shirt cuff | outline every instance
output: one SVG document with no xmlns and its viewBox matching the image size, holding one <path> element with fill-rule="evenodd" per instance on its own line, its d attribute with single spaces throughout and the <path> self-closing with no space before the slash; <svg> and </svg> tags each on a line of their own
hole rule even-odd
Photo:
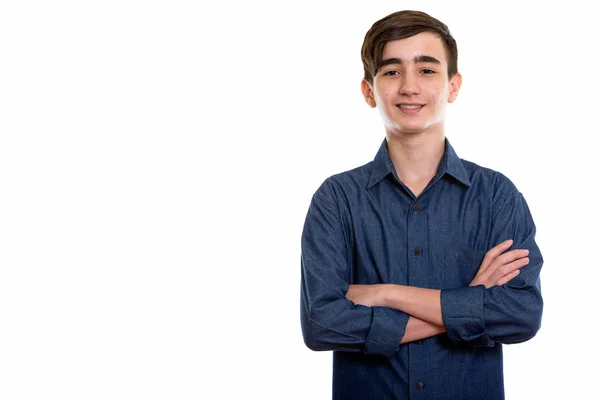
<svg viewBox="0 0 600 400">
<path fill-rule="evenodd" d="M 401 339 L 404 335 L 409 317 L 406 313 L 385 307 L 372 307 L 373 314 L 371 326 L 366 339 L 365 348 L 365 353 L 390 358 L 399 348 Z"/>
<path fill-rule="evenodd" d="M 453 289 L 445 289 L 441 291 L 441 300 L 442 316 L 446 331 L 450 340 L 456 343 L 468 343 L 474 345 L 489 347 L 494 346 L 494 342 L 488 338 L 485 332 L 485 326 L 483 316 L 483 306 L 486 287 L 482 285 L 472 287 L 465 287 Z"/>
</svg>

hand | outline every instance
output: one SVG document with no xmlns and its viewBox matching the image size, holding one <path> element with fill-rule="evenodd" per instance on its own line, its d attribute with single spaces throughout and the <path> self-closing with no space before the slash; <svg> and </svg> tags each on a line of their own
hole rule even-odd
<svg viewBox="0 0 600 400">
<path fill-rule="evenodd" d="M 508 282 L 520 273 L 520 269 L 529 263 L 529 259 L 526 257 L 530 252 L 527 250 L 516 249 L 503 254 L 512 244 L 513 240 L 507 240 L 491 249 L 487 252 L 474 279 L 472 281 L 469 286 L 474 286 L 483 284 L 487 288 L 498 285 L 502 285 Z"/>
<path fill-rule="evenodd" d="M 355 303 L 355 305 L 362 305 L 370 307 L 377 306 L 381 306 L 383 303 L 383 294 L 384 284 L 373 284 L 369 285 L 365 284 L 354 284 L 349 286 L 349 288 L 346 294 L 346 298 L 351 301 Z"/>
</svg>

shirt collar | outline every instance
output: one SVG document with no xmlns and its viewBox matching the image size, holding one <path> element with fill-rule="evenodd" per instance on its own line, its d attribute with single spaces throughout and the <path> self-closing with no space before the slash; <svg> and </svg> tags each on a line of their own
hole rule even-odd
<svg viewBox="0 0 600 400">
<path fill-rule="evenodd" d="M 466 186 L 472 186 L 461 159 L 456 154 L 448 139 L 445 137 L 445 151 L 440 162 L 435 179 L 437 179 L 445 174 L 451 175 Z M 374 159 L 372 171 L 367 188 L 371 187 L 391 173 L 400 181 L 398 177 L 388 152 L 387 145 L 387 138 L 384 139 Z"/>
</svg>

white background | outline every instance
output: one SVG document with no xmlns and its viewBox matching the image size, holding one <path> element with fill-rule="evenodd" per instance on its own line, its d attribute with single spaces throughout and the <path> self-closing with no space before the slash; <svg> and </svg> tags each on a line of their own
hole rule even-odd
<svg viewBox="0 0 600 400">
<path fill-rule="evenodd" d="M 463 85 L 458 101 L 448 107 L 446 133 L 460 157 L 504 172 L 525 195 L 539 230 L 537 240 L 545 259 L 542 277 L 545 305 L 543 327 L 532 341 L 505 347 L 506 399 L 590 399 L 597 395 L 597 367 L 598 199 L 591 191 L 598 178 L 598 123 L 597 22 L 590 2 L 578 1 L 531 5 L 527 1 L 474 5 L 463 2 L 225 2 L 201 5 L 193 1 L 123 1 L 5 1 L 0 7 L 0 399 L 328 399 L 331 395 L 331 353 L 308 351 L 301 338 L 299 310 L 300 272 L 300 236 L 311 196 L 325 177 L 371 162 L 384 136 L 378 112 L 366 106 L 359 91 L 362 69 L 360 49 L 364 35 L 374 21 L 402 8 L 423 10 L 447 23 L 458 42 Z"/>
</svg>

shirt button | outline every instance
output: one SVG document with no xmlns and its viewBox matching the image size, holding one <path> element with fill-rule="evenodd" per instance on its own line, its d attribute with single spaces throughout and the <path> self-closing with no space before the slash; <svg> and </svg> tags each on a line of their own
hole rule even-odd
<svg viewBox="0 0 600 400">
<path fill-rule="evenodd" d="M 413 254 L 416 256 L 419 256 L 421 254 L 421 250 L 420 248 L 416 248 L 413 250 Z"/>
<path fill-rule="evenodd" d="M 420 211 L 420 207 L 419 204 L 414 204 L 413 206 L 413 210 L 417 212 Z"/>
<path fill-rule="evenodd" d="M 419 380 L 419 381 L 416 382 L 416 388 L 419 389 L 425 388 L 424 387 L 424 382 L 423 382 Z"/>
</svg>

